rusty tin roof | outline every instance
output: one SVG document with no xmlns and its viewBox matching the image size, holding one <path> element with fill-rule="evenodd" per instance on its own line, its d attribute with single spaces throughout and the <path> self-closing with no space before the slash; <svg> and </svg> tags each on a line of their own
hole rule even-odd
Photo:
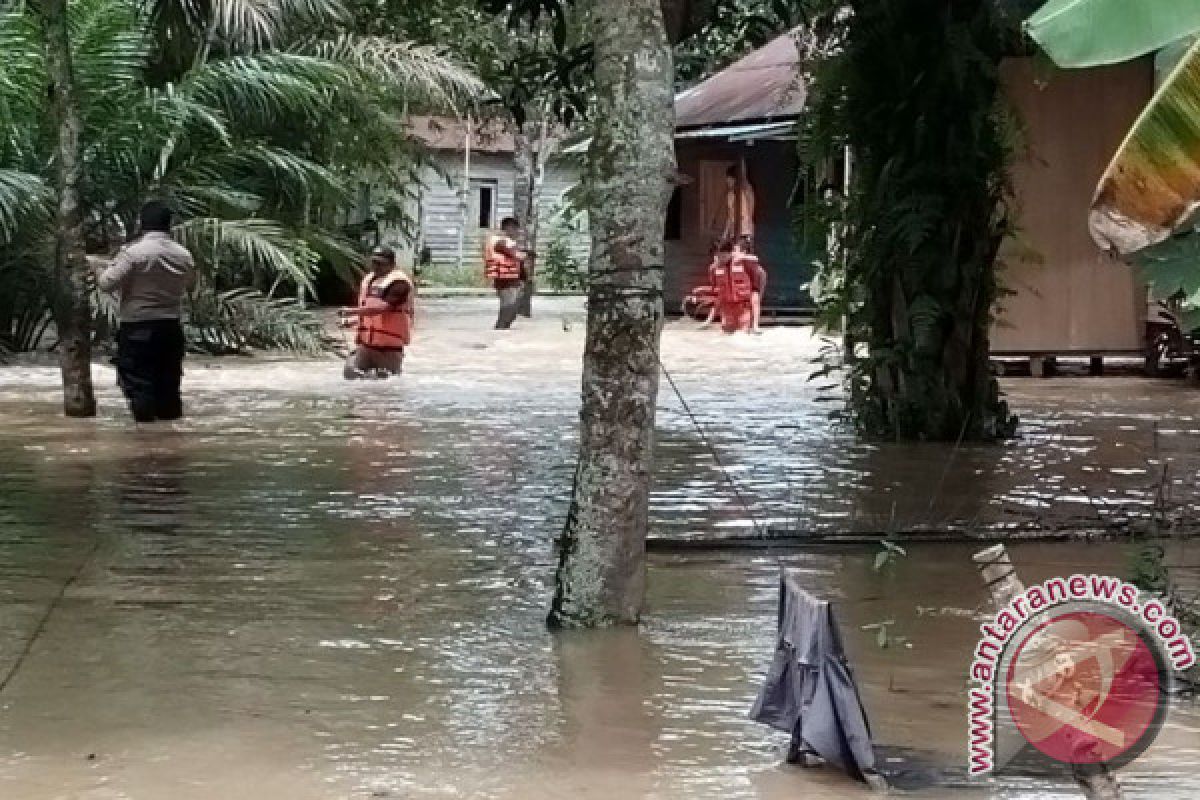
<svg viewBox="0 0 1200 800">
<path fill-rule="evenodd" d="M 677 129 L 683 130 L 750 121 L 764 121 L 793 118 L 801 112 L 807 99 L 805 89 L 800 80 L 798 52 L 795 37 L 799 31 L 793 31 L 781 36 L 696 86 L 676 96 Z"/>
</svg>

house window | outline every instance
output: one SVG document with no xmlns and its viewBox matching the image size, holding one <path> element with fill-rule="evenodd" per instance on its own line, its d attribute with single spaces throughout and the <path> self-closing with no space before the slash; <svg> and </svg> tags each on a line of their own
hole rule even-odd
<svg viewBox="0 0 1200 800">
<path fill-rule="evenodd" d="M 680 241 L 682 237 L 682 188 L 676 188 L 673 193 L 666 212 L 665 237 L 666 241 Z"/>
<path fill-rule="evenodd" d="M 495 227 L 495 212 L 497 188 L 494 184 L 480 184 L 477 189 L 477 223 L 479 229 L 490 229 Z"/>
</svg>

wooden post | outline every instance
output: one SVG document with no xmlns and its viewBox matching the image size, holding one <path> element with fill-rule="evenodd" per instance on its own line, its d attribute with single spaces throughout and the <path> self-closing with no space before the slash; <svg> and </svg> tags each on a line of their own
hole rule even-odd
<svg viewBox="0 0 1200 800">
<path fill-rule="evenodd" d="M 999 544 L 974 554 L 973 558 L 984 582 L 989 590 L 994 604 L 998 609 L 1007 605 L 1025 589 L 1017 574 L 1004 545 Z M 1077 768 L 1072 770 L 1075 780 L 1089 800 L 1123 800 L 1123 793 L 1117 777 L 1101 766 L 1100 771 L 1087 773 Z"/>
<path fill-rule="evenodd" d="M 468 115 L 465 120 L 463 176 L 460 192 L 460 227 L 457 246 L 458 265 L 461 270 L 465 265 L 465 254 L 466 232 L 469 222 L 469 212 L 470 204 L 469 199 L 471 183 L 471 164 L 473 127 L 472 118 Z"/>
</svg>

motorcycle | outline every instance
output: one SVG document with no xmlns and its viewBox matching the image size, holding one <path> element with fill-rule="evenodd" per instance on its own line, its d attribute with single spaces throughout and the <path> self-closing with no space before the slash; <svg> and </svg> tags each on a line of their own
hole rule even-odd
<svg viewBox="0 0 1200 800">
<path fill-rule="evenodd" d="M 1146 322 L 1146 352 L 1145 361 L 1147 374 L 1156 377 L 1179 376 L 1191 369 L 1194 374 L 1200 371 L 1200 329 L 1185 331 L 1175 302 L 1158 300 L 1149 304 Z"/>
<path fill-rule="evenodd" d="M 682 303 L 682 314 L 698 321 L 703 321 L 707 319 L 717 300 L 717 290 L 710 285 L 702 285 L 693 288 L 685 297 Z"/>
</svg>

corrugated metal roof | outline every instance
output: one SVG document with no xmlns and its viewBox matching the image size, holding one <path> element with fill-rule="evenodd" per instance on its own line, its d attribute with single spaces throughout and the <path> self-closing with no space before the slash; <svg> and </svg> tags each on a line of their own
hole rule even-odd
<svg viewBox="0 0 1200 800">
<path fill-rule="evenodd" d="M 432 150 L 461 151 L 465 147 L 467 128 L 465 121 L 453 117 L 411 116 L 405 121 L 408 132 Z M 481 121 L 475 121 L 472 127 L 472 149 L 477 152 L 503 154 L 514 152 L 514 137 L 508 126 L 495 119 Z"/>
<path fill-rule="evenodd" d="M 677 128 L 682 130 L 743 122 L 793 118 L 802 111 L 806 100 L 806 91 L 800 80 L 799 59 L 795 36 L 799 35 L 799 28 L 781 36 L 698 85 L 676 96 Z"/>
<path fill-rule="evenodd" d="M 697 139 L 724 138 L 730 141 L 752 141 L 765 138 L 776 138 L 785 137 L 793 131 L 796 123 L 792 120 L 779 121 L 729 126 L 708 127 L 683 131 L 676 134 L 676 139 Z"/>
</svg>

